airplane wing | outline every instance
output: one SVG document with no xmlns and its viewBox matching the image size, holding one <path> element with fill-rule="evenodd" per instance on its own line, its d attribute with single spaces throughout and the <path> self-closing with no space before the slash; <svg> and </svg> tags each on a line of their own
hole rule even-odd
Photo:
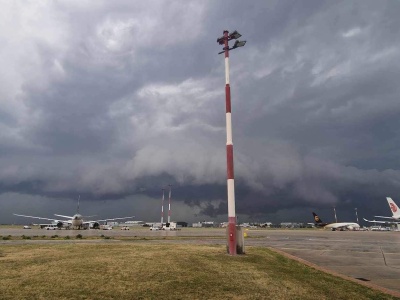
<svg viewBox="0 0 400 300">
<path fill-rule="evenodd" d="M 391 220 L 395 219 L 393 217 L 381 216 L 373 216 L 375 217 L 389 219 L 393 219 Z"/>
<path fill-rule="evenodd" d="M 83 224 L 88 224 L 96 222 L 100 222 L 109 221 L 119 220 L 124 219 L 133 218 L 136 216 L 132 216 L 128 217 L 114 218 L 109 219 L 95 220 L 83 222 Z"/>
<path fill-rule="evenodd" d="M 60 222 L 64 222 L 66 221 L 55 219 L 47 218 L 32 216 L 22 215 L 16 214 L 12 214 L 16 216 L 25 217 L 39 219 L 48 220 L 57 222 L 62 221 Z"/>
<path fill-rule="evenodd" d="M 364 218 L 363 219 L 364 221 L 372 223 L 385 224 L 400 224 L 400 222 L 388 221 L 384 221 L 378 220 L 380 221 L 374 220 L 368 220 Z"/>
<path fill-rule="evenodd" d="M 72 219 L 74 218 L 71 216 L 67 216 L 55 214 L 53 215 L 65 218 Z"/>
</svg>

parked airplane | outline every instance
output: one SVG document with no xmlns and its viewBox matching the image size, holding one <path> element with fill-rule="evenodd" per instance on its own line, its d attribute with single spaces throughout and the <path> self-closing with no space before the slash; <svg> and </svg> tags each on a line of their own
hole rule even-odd
<svg viewBox="0 0 400 300">
<path fill-rule="evenodd" d="M 331 231 L 342 230 L 354 230 L 360 228 L 359 224 L 351 222 L 330 223 L 323 223 L 321 219 L 319 217 L 315 212 L 312 212 L 313 216 L 314 216 L 315 226 L 321 228 L 327 228 L 333 230 Z"/>
<path fill-rule="evenodd" d="M 79 212 L 79 203 L 80 199 L 78 199 L 77 213 L 72 216 L 68 216 L 55 214 L 53 215 L 67 219 L 65 220 L 59 219 L 55 219 L 33 216 L 24 215 L 16 214 L 13 215 L 17 216 L 31 218 L 46 220 L 53 221 L 53 224 L 46 224 L 51 225 L 57 224 L 58 229 L 64 227 L 68 228 L 73 227 L 71 228 L 85 229 L 90 228 L 99 229 L 100 227 L 99 222 L 103 222 L 119 220 L 123 219 L 134 218 L 134 216 L 117 218 L 105 219 L 100 220 L 84 221 L 83 218 L 84 218 Z M 45 225 L 44 223 L 39 225 Z"/>
<path fill-rule="evenodd" d="M 394 221 L 374 220 L 368 220 L 364 218 L 363 217 L 364 221 L 372 223 L 385 224 L 395 224 L 399 225 L 400 223 L 400 210 L 396 203 L 389 197 L 386 197 L 388 204 L 392 212 L 392 216 L 391 217 L 383 216 L 374 216 L 374 218 L 381 218 L 393 220 L 398 220 L 398 222 Z"/>
</svg>

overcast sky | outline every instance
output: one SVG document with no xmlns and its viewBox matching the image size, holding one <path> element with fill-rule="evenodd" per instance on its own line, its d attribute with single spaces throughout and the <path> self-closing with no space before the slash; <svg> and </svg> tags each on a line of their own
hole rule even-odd
<svg viewBox="0 0 400 300">
<path fill-rule="evenodd" d="M 339 221 L 355 221 L 355 207 L 361 217 L 391 215 L 385 197 L 390 196 L 400 204 L 400 83 L 399 1 L 324 1 L 320 0 L 288 1 L 111 1 L 11 1 L 1 0 L 0 17 L 0 223 L 25 222 L 11 213 L 29 214 L 50 217 L 55 213 L 73 214 L 80 194 L 82 214 L 110 217 L 135 215 L 137 220 L 156 221 L 160 219 L 162 187 L 172 183 L 172 221 L 227 220 L 226 172 L 225 95 L 224 59 L 216 40 L 226 30 L 239 30 L 247 45 L 230 53 L 230 68 L 236 197 L 236 213 L 242 221 L 312 221 L 311 211 L 316 211 L 324 221 L 333 221 L 333 206 L 337 209 Z"/>
</svg>

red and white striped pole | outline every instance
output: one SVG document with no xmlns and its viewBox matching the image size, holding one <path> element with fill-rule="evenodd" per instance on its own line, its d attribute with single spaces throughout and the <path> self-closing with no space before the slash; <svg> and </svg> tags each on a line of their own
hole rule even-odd
<svg viewBox="0 0 400 300">
<path fill-rule="evenodd" d="M 227 162 L 227 183 L 228 205 L 228 235 L 229 255 L 237 255 L 236 244 L 236 224 L 235 201 L 234 175 L 233 154 L 232 124 L 231 111 L 231 98 L 229 76 L 229 56 L 228 33 L 230 33 L 226 30 L 222 33 L 224 34 L 225 72 L 226 86 L 225 84 L 226 104 L 226 132 L 227 140 L 226 144 Z"/>
<path fill-rule="evenodd" d="M 164 209 L 164 187 L 162 190 L 162 201 L 161 216 L 161 228 L 163 225 Z"/>
<path fill-rule="evenodd" d="M 228 30 L 224 30 L 223 36 L 217 39 L 217 41 L 220 45 L 224 45 L 223 51 L 219 52 L 218 54 L 225 53 L 225 74 L 226 84 L 225 88 L 226 100 L 226 129 L 227 141 L 226 145 L 227 161 L 227 183 L 228 205 L 228 249 L 230 255 L 237 255 L 236 225 L 235 202 L 234 174 L 233 157 L 232 123 L 231 112 L 231 98 L 229 76 L 229 51 L 237 48 L 242 47 L 246 44 L 246 41 L 241 41 L 237 40 L 242 36 L 236 30 L 229 34 Z M 229 48 L 229 40 L 233 39 L 236 40 L 232 48 Z"/>
<path fill-rule="evenodd" d="M 169 204 L 168 219 L 168 223 L 170 223 L 171 209 L 171 185 L 169 185 Z"/>
</svg>

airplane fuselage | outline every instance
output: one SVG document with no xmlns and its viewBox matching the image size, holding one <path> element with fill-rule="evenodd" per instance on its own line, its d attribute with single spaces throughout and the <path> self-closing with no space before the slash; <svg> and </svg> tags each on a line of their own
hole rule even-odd
<svg viewBox="0 0 400 300">
<path fill-rule="evenodd" d="M 83 224 L 83 220 L 82 215 L 78 214 L 75 214 L 72 218 L 71 223 L 72 221 L 72 226 L 77 227 L 81 227 Z"/>
<path fill-rule="evenodd" d="M 346 228 L 352 230 L 360 227 L 359 224 L 355 223 L 344 222 L 342 223 L 332 223 L 325 226 L 324 228 L 333 229 Z"/>
</svg>

